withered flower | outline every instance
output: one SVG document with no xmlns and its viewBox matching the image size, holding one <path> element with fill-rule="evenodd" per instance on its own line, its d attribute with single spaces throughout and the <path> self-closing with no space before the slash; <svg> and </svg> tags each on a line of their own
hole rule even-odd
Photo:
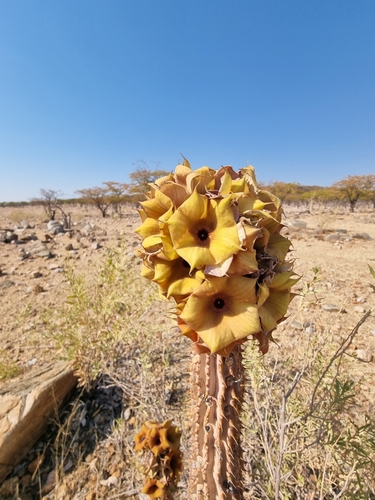
<svg viewBox="0 0 375 500">
<path fill-rule="evenodd" d="M 146 485 L 142 488 L 141 492 L 148 495 L 151 499 L 162 498 L 166 497 L 167 489 L 167 485 L 164 483 L 156 479 L 151 479 L 151 478 L 146 481 Z"/>
</svg>

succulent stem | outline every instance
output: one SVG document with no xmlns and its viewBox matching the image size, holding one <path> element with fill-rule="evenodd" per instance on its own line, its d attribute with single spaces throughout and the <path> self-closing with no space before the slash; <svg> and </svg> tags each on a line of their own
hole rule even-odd
<svg viewBox="0 0 375 500">
<path fill-rule="evenodd" d="M 193 359 L 192 378 L 192 426 L 191 451 L 194 462 L 190 468 L 189 489 L 189 498 L 196 500 L 243 500 L 242 474 L 243 466 L 240 440 L 241 426 L 240 414 L 244 393 L 244 373 L 241 346 L 237 345 L 227 357 L 214 354 L 196 354 Z"/>
</svg>

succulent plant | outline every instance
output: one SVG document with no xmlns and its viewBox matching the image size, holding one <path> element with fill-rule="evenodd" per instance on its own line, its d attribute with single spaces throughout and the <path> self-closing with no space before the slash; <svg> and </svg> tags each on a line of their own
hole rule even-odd
<svg viewBox="0 0 375 500">
<path fill-rule="evenodd" d="M 173 172 L 150 185 L 150 190 L 139 211 L 143 223 L 136 231 L 142 239 L 142 249 L 136 252 L 142 260 L 142 275 L 158 284 L 162 297 L 175 300 L 175 311 L 181 334 L 192 339 L 196 355 L 193 360 L 192 390 L 193 434 L 193 467 L 189 489 L 191 498 L 242 498 L 242 485 L 239 475 L 241 470 L 240 427 L 240 413 L 244 388 L 241 344 L 250 338 L 258 341 L 260 351 L 265 354 L 268 350 L 274 329 L 284 318 L 293 295 L 291 289 L 296 280 L 292 268 L 292 262 L 285 260 L 292 243 L 280 233 L 283 226 L 280 199 L 258 187 L 253 167 L 248 165 L 237 173 L 228 165 L 215 170 L 205 166 L 193 171 L 188 161 L 184 160 Z"/>
</svg>

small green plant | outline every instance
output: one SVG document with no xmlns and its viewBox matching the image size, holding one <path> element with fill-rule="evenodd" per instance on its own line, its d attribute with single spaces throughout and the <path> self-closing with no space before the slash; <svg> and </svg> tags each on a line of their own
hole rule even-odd
<svg viewBox="0 0 375 500">
<path fill-rule="evenodd" d="M 68 282 L 69 292 L 66 301 L 60 309 L 46 311 L 44 319 L 48 337 L 54 339 L 64 358 L 72 360 L 81 385 L 89 388 L 99 375 L 110 371 L 128 343 L 138 343 L 142 338 L 145 345 L 152 340 L 148 336 L 149 328 L 142 329 L 145 325 L 144 308 L 157 298 L 155 292 L 151 285 L 147 286 L 135 279 L 137 271 L 123 245 L 120 249 L 108 251 L 106 258 L 98 272 L 93 276 L 85 276 L 78 274 L 71 263 L 67 260 L 65 275 Z"/>
<path fill-rule="evenodd" d="M 375 270 L 369 265 L 368 265 L 370 272 L 373 278 L 375 279 Z M 370 284 L 370 286 L 373 290 L 375 293 L 375 286 L 374 284 Z"/>
<path fill-rule="evenodd" d="M 323 291 L 317 284 L 322 281 L 321 272 L 321 268 L 318 266 L 314 266 L 311 270 L 313 274 L 312 278 L 308 281 L 304 282 L 302 291 L 300 293 L 303 298 L 309 295 L 314 297 L 314 302 L 319 304 L 320 300 L 319 293 Z"/>
<path fill-rule="evenodd" d="M 17 364 L 17 363 L 11 360 L 5 351 L 1 352 L 0 353 L 0 380 L 3 380 L 15 377 L 20 374 L 22 370 Z"/>
</svg>

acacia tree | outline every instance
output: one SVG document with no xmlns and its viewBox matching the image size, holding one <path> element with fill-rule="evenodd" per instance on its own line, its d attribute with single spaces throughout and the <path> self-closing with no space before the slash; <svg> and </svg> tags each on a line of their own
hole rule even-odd
<svg viewBox="0 0 375 500">
<path fill-rule="evenodd" d="M 102 187 L 97 187 L 82 189 L 76 191 L 83 199 L 97 207 L 100 211 L 103 218 L 107 216 L 109 208 L 114 205 L 118 205 L 127 198 L 128 194 L 129 185 L 127 184 L 110 181 L 111 182 L 104 182 Z"/>
<path fill-rule="evenodd" d="M 279 181 L 274 181 L 269 184 L 266 188 L 268 190 L 278 197 L 282 203 L 287 199 L 289 195 L 296 193 L 298 190 L 299 184 L 297 183 L 287 183 Z"/>
<path fill-rule="evenodd" d="M 49 220 L 55 220 L 56 210 L 60 212 L 63 219 L 63 222 L 65 229 L 69 229 L 71 226 L 71 214 L 67 213 L 63 208 L 61 199 L 63 195 L 62 195 L 61 191 L 58 191 L 50 189 L 40 189 L 41 198 L 34 198 L 31 202 L 41 204 Z"/>
<path fill-rule="evenodd" d="M 154 183 L 158 179 L 162 177 L 170 174 L 171 172 L 160 169 L 151 170 L 147 165 L 146 167 L 142 168 L 139 167 L 133 172 L 130 175 L 131 182 L 129 188 L 129 193 L 134 195 L 139 196 L 143 199 L 145 194 L 150 190 L 150 184 Z"/>
<path fill-rule="evenodd" d="M 363 176 L 367 178 L 368 189 L 365 195 L 366 199 L 370 200 L 372 202 L 374 209 L 375 207 L 375 175 L 373 174 L 369 174 L 367 175 Z"/>
<path fill-rule="evenodd" d="M 343 199 L 347 199 L 350 204 L 350 208 L 351 212 L 354 212 L 355 207 L 360 197 L 365 198 L 370 192 L 374 190 L 374 186 L 375 176 L 371 175 L 353 176 L 350 175 L 345 178 L 333 184 L 332 187 L 337 189 L 341 192 Z"/>
</svg>

